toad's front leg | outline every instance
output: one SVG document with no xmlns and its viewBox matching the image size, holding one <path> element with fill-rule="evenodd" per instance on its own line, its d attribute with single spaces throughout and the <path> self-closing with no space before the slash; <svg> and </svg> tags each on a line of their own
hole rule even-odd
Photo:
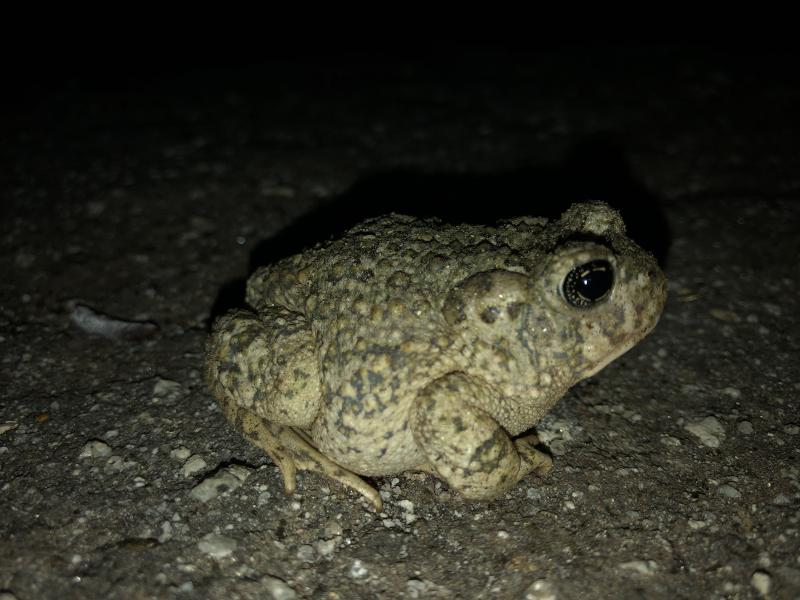
<svg viewBox="0 0 800 600">
<path fill-rule="evenodd" d="M 432 470 L 467 499 L 488 499 L 505 492 L 531 471 L 543 474 L 550 470 L 552 463 L 550 457 L 535 449 L 528 438 L 512 440 L 503 428 L 486 412 L 478 407 L 481 394 L 487 393 L 484 387 L 463 373 L 451 373 L 434 381 L 422 390 L 415 401 L 411 423 L 416 442 L 423 451 Z"/>
</svg>

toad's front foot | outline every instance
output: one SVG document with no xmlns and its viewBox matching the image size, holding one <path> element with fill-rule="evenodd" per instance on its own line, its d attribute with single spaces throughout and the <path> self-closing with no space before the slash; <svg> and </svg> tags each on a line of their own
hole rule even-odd
<svg viewBox="0 0 800 600">
<path fill-rule="evenodd" d="M 359 476 L 335 463 L 316 449 L 301 430 L 269 422 L 244 409 L 237 409 L 240 413 L 232 420 L 250 442 L 262 449 L 269 455 L 281 471 L 285 492 L 290 495 L 294 493 L 296 486 L 296 470 L 312 471 L 323 475 L 357 491 L 369 501 L 378 513 L 382 510 L 382 500 L 377 490 L 367 483 Z"/>
<path fill-rule="evenodd" d="M 535 448 L 539 443 L 539 438 L 534 434 L 514 439 L 514 445 L 520 457 L 520 478 L 531 472 L 541 476 L 548 474 L 553 469 L 553 461 L 551 457 Z"/>
</svg>

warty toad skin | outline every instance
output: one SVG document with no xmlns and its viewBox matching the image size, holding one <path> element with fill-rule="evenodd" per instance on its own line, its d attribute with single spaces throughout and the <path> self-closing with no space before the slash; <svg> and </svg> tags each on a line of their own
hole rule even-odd
<svg viewBox="0 0 800 600">
<path fill-rule="evenodd" d="M 317 471 L 361 492 L 380 510 L 381 496 L 358 475 L 381 476 L 417 469 L 436 475 L 466 498 L 487 500 L 507 490 L 530 472 L 545 473 L 553 465 L 550 457 L 536 449 L 534 436 L 517 437 L 533 427 L 574 383 L 592 375 L 636 344 L 655 327 L 666 300 L 666 279 L 653 258 L 627 237 L 620 214 L 601 202 L 575 204 L 556 221 L 522 216 L 493 226 L 451 225 L 397 214 L 364 221 L 339 238 L 257 270 L 247 282 L 247 309 L 230 312 L 216 321 L 207 347 L 206 378 L 225 415 L 244 436 L 271 456 L 281 470 L 287 493 L 294 491 L 296 469 Z"/>
</svg>

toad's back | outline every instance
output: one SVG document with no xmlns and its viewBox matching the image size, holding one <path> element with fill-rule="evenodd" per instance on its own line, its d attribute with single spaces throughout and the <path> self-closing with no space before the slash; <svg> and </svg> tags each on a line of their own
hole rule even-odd
<svg viewBox="0 0 800 600">
<path fill-rule="evenodd" d="M 500 268 L 525 272 L 523 257 L 529 258 L 538 223 L 531 223 L 530 236 L 495 228 L 465 225 L 453 226 L 396 215 L 370 220 L 349 231 L 343 238 L 286 259 L 256 272 L 248 283 L 248 302 L 255 310 L 277 304 L 304 315 L 310 325 L 319 359 L 323 402 L 311 436 L 322 451 L 348 467 L 362 473 L 388 473 L 410 468 L 421 461 L 408 432 L 408 406 L 422 386 L 446 373 L 464 368 L 465 352 L 463 340 L 448 328 L 441 309 L 449 289 L 473 273 Z"/>
</svg>

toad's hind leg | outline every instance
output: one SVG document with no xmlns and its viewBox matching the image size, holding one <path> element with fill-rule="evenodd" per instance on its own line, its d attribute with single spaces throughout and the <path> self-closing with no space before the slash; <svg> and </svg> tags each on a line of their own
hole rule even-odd
<svg viewBox="0 0 800 600">
<path fill-rule="evenodd" d="M 262 316 L 241 310 L 228 313 L 215 323 L 208 345 L 206 359 L 206 379 L 226 418 L 252 443 L 266 452 L 281 470 L 286 492 L 291 495 L 295 488 L 295 477 L 297 469 L 317 472 L 359 491 L 380 511 L 381 499 L 376 490 L 355 474 L 339 466 L 314 448 L 304 430 L 310 426 L 319 411 L 321 400 L 320 378 L 310 331 L 302 315 L 277 307 L 264 310 Z"/>
</svg>

